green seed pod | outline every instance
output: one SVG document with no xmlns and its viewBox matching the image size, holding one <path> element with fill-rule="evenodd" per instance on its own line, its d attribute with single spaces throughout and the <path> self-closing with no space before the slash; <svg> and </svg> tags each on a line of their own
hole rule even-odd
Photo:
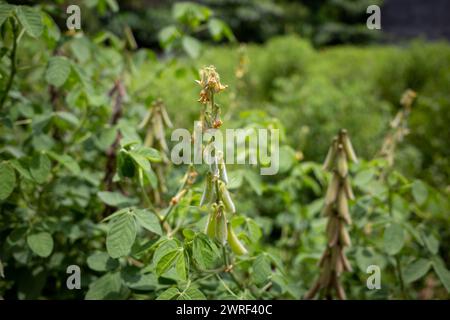
<svg viewBox="0 0 450 320">
<path fill-rule="evenodd" d="M 215 177 L 219 177 L 219 166 L 217 156 L 213 156 L 212 159 L 212 161 L 210 165 L 210 170 L 211 174 Z"/>
<path fill-rule="evenodd" d="M 230 246 L 233 252 L 237 255 L 244 255 L 248 253 L 247 249 L 244 246 L 240 241 L 234 232 L 232 228 L 231 223 L 228 223 L 228 237 L 227 239 Z"/>
<path fill-rule="evenodd" d="M 346 130 L 342 130 L 342 141 L 345 152 L 349 160 L 350 159 L 352 162 L 357 163 L 358 163 L 358 159 L 357 158 L 351 142 L 349 138 Z"/>
<path fill-rule="evenodd" d="M 212 178 L 212 174 L 208 172 L 206 177 L 205 186 L 201 199 L 200 204 L 200 206 L 203 206 L 210 203 L 214 201 L 214 197 L 215 193 L 213 180 Z"/>
<path fill-rule="evenodd" d="M 209 214 L 209 215 L 207 223 L 205 227 L 205 232 L 210 238 L 214 238 L 215 237 L 216 221 L 215 217 L 215 213 L 214 211 Z"/>
<path fill-rule="evenodd" d="M 229 192 L 226 188 L 225 182 L 219 181 L 219 186 L 220 198 L 223 202 L 226 211 L 234 214 L 236 211 L 235 206 L 231 198 L 231 196 Z"/>
<path fill-rule="evenodd" d="M 348 166 L 345 152 L 344 151 L 342 145 L 339 145 L 338 147 L 337 162 L 337 169 L 339 174 L 342 178 L 346 177 L 346 176 L 348 172 Z"/>
<path fill-rule="evenodd" d="M 349 178 L 347 176 L 344 181 L 344 188 L 348 199 L 353 200 L 355 199 L 354 193 L 353 193 Z"/>
<path fill-rule="evenodd" d="M 336 136 L 333 140 L 333 142 L 329 149 L 325 160 L 323 166 L 323 170 L 331 170 L 336 156 L 336 151 L 337 139 Z"/>
<path fill-rule="evenodd" d="M 341 188 L 338 194 L 337 209 L 339 216 L 343 219 L 344 219 L 347 224 L 351 225 L 352 222 L 349 213 L 347 197 L 345 190 Z"/>
<path fill-rule="evenodd" d="M 223 211 L 219 205 L 219 208 L 217 214 L 215 218 L 216 222 L 215 229 L 215 236 L 218 241 L 223 245 L 225 245 L 228 237 L 227 226 L 227 222 L 226 215 Z"/>
<path fill-rule="evenodd" d="M 339 188 L 339 178 L 336 173 L 333 173 L 333 175 L 329 185 L 327 191 L 325 198 L 325 204 L 328 205 L 329 205 L 335 202 Z"/>
<path fill-rule="evenodd" d="M 219 151 L 218 153 L 218 157 L 219 175 L 220 179 L 226 184 L 228 184 L 228 177 L 226 167 L 223 156 L 223 153 Z"/>
</svg>

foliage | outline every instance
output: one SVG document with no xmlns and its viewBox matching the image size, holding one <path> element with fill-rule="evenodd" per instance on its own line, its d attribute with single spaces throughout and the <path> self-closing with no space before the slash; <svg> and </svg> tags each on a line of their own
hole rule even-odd
<svg viewBox="0 0 450 320">
<path fill-rule="evenodd" d="M 273 39 L 265 46 L 206 48 L 197 60 L 184 57 L 176 50 L 169 53 L 174 59 L 158 59 L 149 49 L 133 49 L 128 41 L 103 30 L 91 37 L 81 33 L 62 33 L 47 9 L 0 4 L 2 58 L 0 68 L 0 296 L 11 299 L 301 299 L 318 275 L 317 263 L 326 246 L 325 218 L 320 216 L 331 174 L 324 172 L 321 165 L 330 136 L 346 126 L 361 160 L 348 166 L 356 199 L 348 201 L 353 224 L 348 230 L 353 244 L 346 254 L 354 271 L 343 274 L 341 280 L 349 299 L 449 298 L 449 231 L 448 163 L 445 130 L 440 121 L 446 117 L 449 50 L 447 44 L 416 44 L 409 48 L 375 47 L 361 48 L 343 47 L 317 52 L 305 41 L 293 36 Z M 227 185 L 219 184 L 220 204 L 232 200 L 237 214 L 227 214 L 228 229 L 215 229 L 213 238 L 204 233 L 212 207 L 199 205 L 210 167 L 175 166 L 168 163 L 170 125 L 187 128 L 203 109 L 198 103 L 197 68 L 214 63 L 222 81 L 229 86 L 215 100 L 223 118 L 211 118 L 216 127 L 229 128 L 277 128 L 281 130 L 280 171 L 276 176 L 261 177 L 253 167 L 227 166 Z M 418 102 L 412 106 L 409 125 L 410 134 L 400 143 L 393 168 L 384 158 L 376 157 L 401 93 L 409 86 L 417 92 Z M 205 8 L 194 5 L 175 9 L 176 26 L 209 23 Z M 366 286 L 368 265 L 377 264 L 382 272 L 382 289 L 371 291 Z M 67 266 L 81 266 L 81 290 L 67 290 Z M 210 86 L 200 78 L 203 102 L 211 102 Z M 401 158 L 414 162 L 420 154 L 423 161 L 417 166 L 409 166 Z M 214 113 L 215 103 L 210 103 L 205 111 Z M 235 235 L 223 241 L 223 232 Z"/>
</svg>

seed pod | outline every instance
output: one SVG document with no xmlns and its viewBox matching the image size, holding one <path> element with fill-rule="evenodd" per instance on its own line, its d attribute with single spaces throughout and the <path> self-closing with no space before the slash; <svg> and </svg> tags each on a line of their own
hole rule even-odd
<svg viewBox="0 0 450 320">
<path fill-rule="evenodd" d="M 335 246 L 338 241 L 339 237 L 339 230 L 338 225 L 339 227 L 339 222 L 337 218 L 333 217 L 331 218 L 330 218 L 328 222 L 327 227 L 328 244 L 330 247 Z"/>
<path fill-rule="evenodd" d="M 344 223 L 341 222 L 339 225 L 340 231 L 340 242 L 342 246 L 351 246 L 351 241 L 347 230 Z"/>
<path fill-rule="evenodd" d="M 208 204 L 214 201 L 215 192 L 214 187 L 214 185 L 211 173 L 208 172 L 206 177 L 205 186 L 203 193 L 201 198 L 200 205 L 201 206 Z"/>
<path fill-rule="evenodd" d="M 340 217 L 345 220 L 347 224 L 351 225 L 352 222 L 349 214 L 348 203 L 346 194 L 345 189 L 341 188 L 338 195 L 337 209 Z"/>
<path fill-rule="evenodd" d="M 340 249 L 337 247 L 333 247 L 331 251 L 331 264 L 333 271 L 334 269 L 336 273 L 339 274 L 342 272 L 342 264 L 340 259 L 340 255 L 339 253 Z"/>
<path fill-rule="evenodd" d="M 352 270 L 352 268 L 346 256 L 345 255 L 343 250 L 340 250 L 341 262 L 342 260 L 344 270 L 347 271 L 351 272 Z"/>
<path fill-rule="evenodd" d="M 323 170 L 331 170 L 332 168 L 332 166 L 336 156 L 336 151 L 337 139 L 336 136 L 333 140 L 333 142 L 329 149 L 325 160 L 323 166 Z"/>
<path fill-rule="evenodd" d="M 350 159 L 352 162 L 357 163 L 358 163 L 358 159 L 357 158 L 351 142 L 349 138 L 346 130 L 342 130 L 342 141 L 345 152 L 349 160 Z"/>
<path fill-rule="evenodd" d="M 328 205 L 334 203 L 336 199 L 338 190 L 339 190 L 339 178 L 336 173 L 333 173 L 333 175 L 331 179 L 331 181 L 328 187 L 325 199 L 325 204 Z"/>
<path fill-rule="evenodd" d="M 216 222 L 215 231 L 215 236 L 218 241 L 223 245 L 225 245 L 227 240 L 228 235 L 227 228 L 227 222 L 226 215 L 220 207 L 221 207 L 220 205 L 217 214 L 215 218 Z"/>
<path fill-rule="evenodd" d="M 341 145 L 338 146 L 337 163 L 337 169 L 339 174 L 342 178 L 346 177 L 346 176 L 348 172 L 348 166 L 345 151 L 344 153 L 343 146 Z"/>
<path fill-rule="evenodd" d="M 340 300 L 346 300 L 346 295 L 344 290 L 341 284 L 336 277 L 334 280 L 334 285 L 337 295 Z"/>
<path fill-rule="evenodd" d="M 348 199 L 353 200 L 355 199 L 354 193 L 353 193 L 349 178 L 347 176 L 344 181 L 344 188 Z"/>
<path fill-rule="evenodd" d="M 325 205 L 322 211 L 322 215 L 326 217 L 328 217 L 332 214 L 333 210 L 333 203 L 330 204 L 326 205 Z"/>
<path fill-rule="evenodd" d="M 326 261 L 329 257 L 329 251 L 327 248 L 323 253 L 318 263 L 318 266 L 321 267 L 324 265 Z"/>
<path fill-rule="evenodd" d="M 238 255 L 243 255 L 248 253 L 247 249 L 244 246 L 238 238 L 234 232 L 232 228 L 231 223 L 228 223 L 228 243 L 233 252 Z"/>
<path fill-rule="evenodd" d="M 215 212 L 211 212 L 209 215 L 208 220 L 205 227 L 205 232 L 210 238 L 214 238 L 215 236 L 216 221 L 215 216 Z"/>
<path fill-rule="evenodd" d="M 218 154 L 219 173 L 220 179 L 226 184 L 228 184 L 228 177 L 225 162 L 224 163 L 223 153 L 219 151 Z"/>
<path fill-rule="evenodd" d="M 226 211 L 234 214 L 236 211 L 235 206 L 231 198 L 231 196 L 229 192 L 226 187 L 225 183 L 221 181 L 219 181 L 219 186 L 220 198 L 223 202 Z"/>
<path fill-rule="evenodd" d="M 165 107 L 163 106 L 161 106 L 161 114 L 165 124 L 167 127 L 172 128 L 173 126 L 173 125 L 167 112 Z"/>
<path fill-rule="evenodd" d="M 324 263 L 323 270 L 319 281 L 322 288 L 327 287 L 328 287 L 329 284 L 331 279 L 331 267 L 329 261 L 327 262 L 329 263 Z"/>
<path fill-rule="evenodd" d="M 219 166 L 217 156 L 213 156 L 212 158 L 212 162 L 210 166 L 210 171 L 214 177 L 219 177 Z"/>
</svg>

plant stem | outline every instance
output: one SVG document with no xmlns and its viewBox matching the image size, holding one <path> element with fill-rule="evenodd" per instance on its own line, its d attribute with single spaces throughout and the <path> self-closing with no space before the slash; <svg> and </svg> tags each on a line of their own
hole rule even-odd
<svg viewBox="0 0 450 320">
<path fill-rule="evenodd" d="M 398 281 L 400 286 L 401 294 L 403 298 L 403 299 L 407 299 L 407 295 L 405 290 L 405 286 L 402 273 L 402 270 L 399 257 L 395 255 L 395 265 Z M 386 175 L 386 181 L 388 188 L 388 209 L 390 217 L 393 218 L 393 203 L 392 188 L 389 182 L 389 175 L 391 174 L 391 170 L 389 170 Z"/>
<path fill-rule="evenodd" d="M 16 23 L 14 22 L 12 23 L 13 27 L 13 42 L 11 52 L 9 56 L 10 58 L 11 63 L 10 68 L 10 73 L 6 87 L 1 98 L 0 99 L 0 110 L 2 110 L 5 102 L 13 83 L 14 78 L 16 74 L 17 69 L 16 64 L 17 42 L 18 27 Z"/>
</svg>

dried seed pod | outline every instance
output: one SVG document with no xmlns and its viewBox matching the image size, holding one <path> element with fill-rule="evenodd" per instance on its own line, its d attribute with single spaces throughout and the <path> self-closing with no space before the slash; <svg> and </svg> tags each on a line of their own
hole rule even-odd
<svg viewBox="0 0 450 320">
<path fill-rule="evenodd" d="M 248 253 L 247 249 L 244 246 L 238 238 L 234 232 L 232 228 L 231 223 L 228 223 L 228 236 L 227 240 L 230 247 L 235 254 L 239 255 L 243 255 Z"/>
<path fill-rule="evenodd" d="M 167 127 L 172 128 L 173 126 L 173 125 L 167 112 L 166 108 L 163 106 L 161 106 L 161 114 L 165 124 Z"/>
<path fill-rule="evenodd" d="M 344 270 L 350 272 L 352 271 L 352 268 L 346 256 L 345 255 L 343 250 L 340 251 L 341 260 L 343 264 Z"/>
<path fill-rule="evenodd" d="M 200 205 L 201 206 L 203 206 L 210 203 L 214 201 L 215 195 L 214 184 L 212 174 L 208 171 L 206 178 L 204 190 L 201 198 Z"/>
<path fill-rule="evenodd" d="M 215 218 L 216 222 L 215 231 L 215 236 L 218 241 L 223 245 L 225 245 L 228 237 L 227 222 L 226 215 L 221 207 L 221 205 L 219 205 L 219 206 L 216 217 Z"/>
<path fill-rule="evenodd" d="M 358 160 L 355 152 L 351 142 L 345 129 L 344 129 L 341 131 L 342 135 L 342 142 L 347 158 L 351 161 L 355 163 L 358 163 Z"/>
<path fill-rule="evenodd" d="M 339 236 L 339 231 L 338 224 L 339 222 L 337 218 L 333 217 L 331 217 L 328 221 L 327 226 L 327 230 L 328 244 L 330 247 L 334 246 L 338 242 Z"/>
<path fill-rule="evenodd" d="M 340 243 L 342 246 L 346 246 L 350 247 L 351 246 L 351 242 L 350 237 L 344 223 L 340 222 L 339 224 L 340 234 Z"/>
<path fill-rule="evenodd" d="M 322 211 L 322 215 L 326 217 L 332 216 L 331 215 L 333 212 L 334 204 L 332 203 L 329 204 L 324 206 L 323 210 Z"/>
<path fill-rule="evenodd" d="M 348 170 L 347 158 L 342 145 L 339 145 L 338 147 L 337 158 L 337 170 L 339 174 L 342 178 L 346 177 Z"/>
<path fill-rule="evenodd" d="M 325 204 L 328 205 L 332 204 L 336 199 L 339 188 L 339 178 L 336 173 L 333 173 L 330 184 L 329 184 L 325 198 Z"/>
<path fill-rule="evenodd" d="M 348 179 L 348 175 L 344 180 L 344 184 L 343 185 L 348 199 L 353 200 L 355 199 L 354 193 L 353 193 L 349 178 Z"/>
<path fill-rule="evenodd" d="M 347 197 L 346 193 L 343 187 L 339 191 L 338 195 L 337 204 L 337 210 L 341 218 L 344 219 L 347 224 L 351 225 L 352 222 L 349 213 Z"/>
<path fill-rule="evenodd" d="M 234 214 L 236 211 L 235 206 L 231 198 L 231 196 L 229 192 L 226 187 L 225 183 L 221 181 L 219 181 L 219 186 L 220 198 L 223 202 L 226 211 Z"/>
<path fill-rule="evenodd" d="M 323 166 L 323 170 L 331 170 L 332 168 L 332 166 L 335 160 L 336 154 L 337 141 L 337 137 L 336 136 L 333 140 L 332 144 L 329 149 L 325 160 Z"/>
</svg>

